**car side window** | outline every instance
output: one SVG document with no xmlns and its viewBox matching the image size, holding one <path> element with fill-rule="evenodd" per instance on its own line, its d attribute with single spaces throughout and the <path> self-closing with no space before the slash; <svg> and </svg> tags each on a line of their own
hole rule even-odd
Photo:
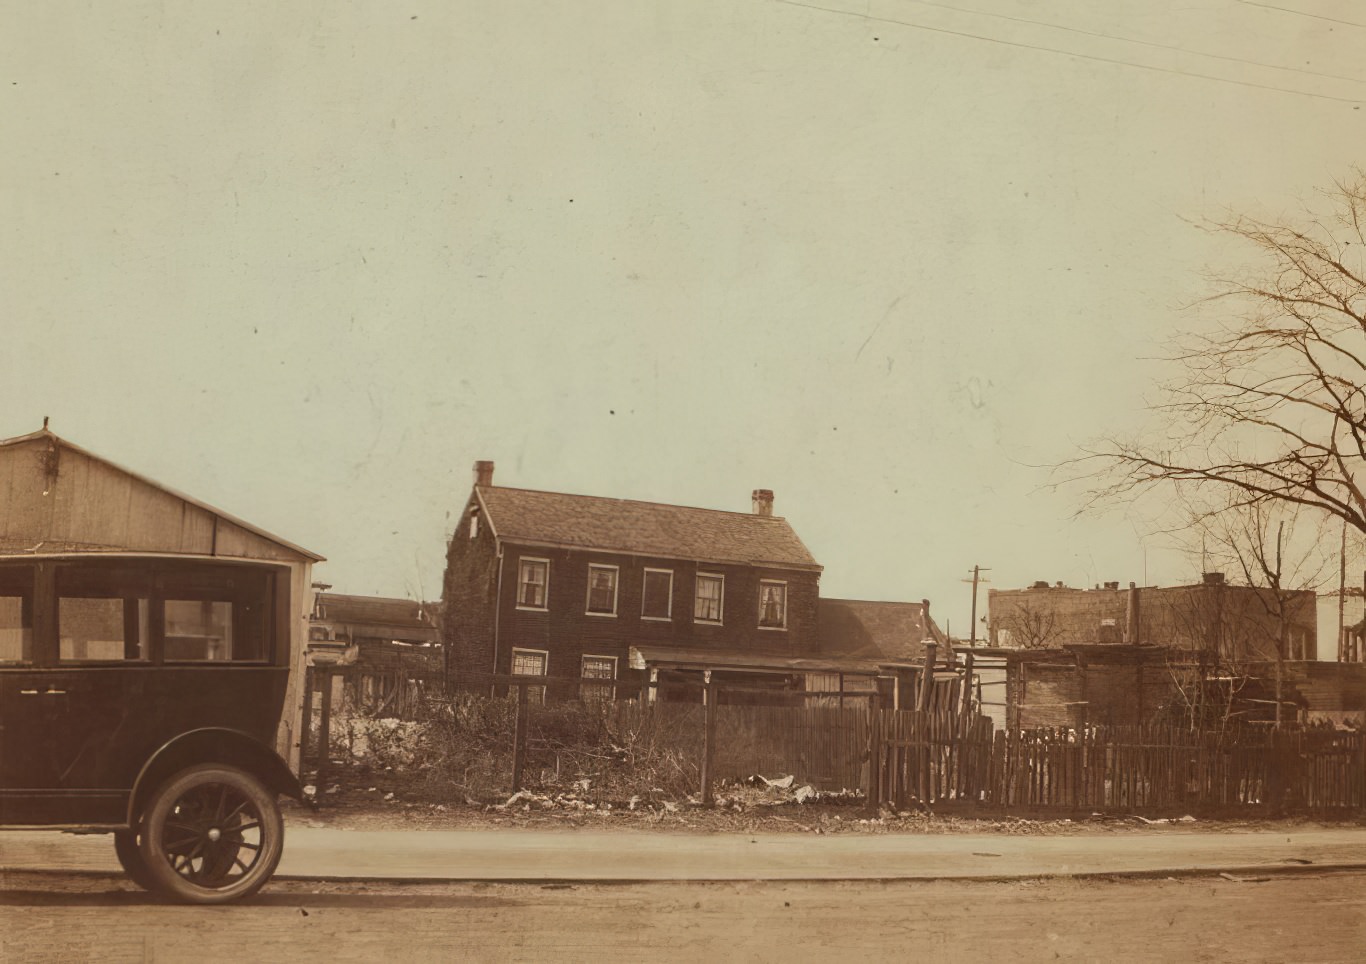
<svg viewBox="0 0 1366 964">
<path fill-rule="evenodd" d="M 57 603 L 58 655 L 61 662 L 102 662 L 150 659 L 151 618 L 152 610 L 148 579 L 141 574 L 116 568 L 93 568 L 71 567 L 58 570 L 56 580 Z"/>
<path fill-rule="evenodd" d="M 0 567 L 0 664 L 13 663 L 30 663 L 33 658 L 33 605 L 34 571 L 31 567 Z"/>
<path fill-rule="evenodd" d="M 168 662 L 194 661 L 199 662 L 251 661 L 266 659 L 270 608 L 270 582 L 264 573 L 228 568 L 202 571 L 167 573 L 163 581 L 163 659 Z"/>
</svg>

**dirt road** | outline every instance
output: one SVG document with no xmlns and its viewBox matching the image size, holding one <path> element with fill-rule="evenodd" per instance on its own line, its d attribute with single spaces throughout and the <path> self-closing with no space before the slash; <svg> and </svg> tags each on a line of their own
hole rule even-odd
<svg viewBox="0 0 1366 964">
<path fill-rule="evenodd" d="M 599 885 L 469 884 L 330 884 L 278 881 L 249 904 L 220 908 L 189 908 L 159 904 L 116 877 L 8 873 L 0 894 L 0 961 L 8 962 L 79 961 L 403 961 L 769 961 L 922 960 L 945 961 L 1360 961 L 1366 944 L 1366 874 L 1280 876 L 1260 883 L 1219 879 L 966 882 L 747 883 Z"/>
</svg>

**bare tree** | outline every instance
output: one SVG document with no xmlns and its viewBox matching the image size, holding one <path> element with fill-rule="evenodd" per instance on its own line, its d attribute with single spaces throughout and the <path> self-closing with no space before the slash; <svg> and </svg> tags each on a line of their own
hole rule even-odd
<svg viewBox="0 0 1366 964">
<path fill-rule="evenodd" d="M 1258 255 L 1258 264 L 1242 271 L 1213 277 L 1214 293 L 1200 305 L 1216 315 L 1211 325 L 1179 337 L 1170 356 L 1179 374 L 1164 386 L 1154 407 L 1164 423 L 1137 437 L 1105 439 L 1088 447 L 1070 466 L 1082 465 L 1092 502 L 1127 501 L 1153 487 L 1173 486 L 1234 505 L 1271 502 L 1314 509 L 1366 533 L 1366 499 L 1361 480 L 1366 463 L 1366 173 L 1360 170 L 1322 194 L 1322 210 L 1307 209 L 1300 218 L 1265 220 L 1239 215 L 1203 224 L 1206 229 L 1236 239 Z"/>
<path fill-rule="evenodd" d="M 1247 587 L 1253 587 L 1258 612 L 1244 611 L 1243 618 L 1263 624 L 1263 631 L 1249 634 L 1254 647 L 1247 656 L 1274 663 L 1275 672 L 1276 725 L 1283 723 L 1284 693 L 1284 662 L 1291 657 L 1306 658 L 1308 640 L 1292 636 L 1303 625 L 1303 607 L 1314 605 L 1313 591 L 1323 583 L 1330 569 L 1331 554 L 1325 551 L 1324 516 L 1296 504 L 1268 499 L 1254 501 L 1234 500 L 1233 504 L 1194 520 L 1207 548 L 1212 546 L 1216 557 L 1235 571 Z"/>
<path fill-rule="evenodd" d="M 995 626 L 998 638 L 1002 633 L 1008 637 L 1009 645 L 1027 649 L 1044 649 L 1063 635 L 1063 628 L 1059 625 L 1057 614 L 1053 607 L 1046 605 L 1036 608 L 1027 601 L 1021 600 L 1010 603 L 1010 610 L 997 618 Z"/>
</svg>

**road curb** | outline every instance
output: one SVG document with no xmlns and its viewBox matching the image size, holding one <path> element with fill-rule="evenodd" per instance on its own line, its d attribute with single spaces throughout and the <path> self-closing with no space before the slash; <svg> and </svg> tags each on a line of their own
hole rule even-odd
<svg viewBox="0 0 1366 964">
<path fill-rule="evenodd" d="M 1218 878 L 1223 875 L 1253 879 L 1229 881 L 1236 883 L 1258 883 L 1255 878 L 1340 873 L 1366 873 L 1366 863 L 1248 865 L 1159 869 L 1028 872 L 997 874 L 960 874 L 871 876 L 715 877 L 697 876 L 670 878 L 486 877 L 417 877 L 390 875 L 319 875 L 275 874 L 271 880 L 301 883 L 373 883 L 423 885 L 478 884 L 482 885 L 567 886 L 630 886 L 667 884 L 786 883 L 826 883 L 1007 882 L 1027 880 L 1132 880 Z M 127 879 L 125 874 L 110 870 L 0 867 L 0 876 L 7 873 L 90 878 Z"/>
</svg>

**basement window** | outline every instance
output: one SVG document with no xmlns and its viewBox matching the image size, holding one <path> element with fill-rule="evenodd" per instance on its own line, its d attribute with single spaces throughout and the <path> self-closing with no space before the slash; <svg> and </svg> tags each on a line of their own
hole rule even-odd
<svg viewBox="0 0 1366 964">
<path fill-rule="evenodd" d="M 609 682 L 595 682 L 616 680 L 617 657 L 585 655 L 582 659 L 581 675 L 583 680 L 580 687 L 580 699 L 585 702 L 594 702 L 609 701 L 613 699 L 615 687 Z"/>
</svg>

